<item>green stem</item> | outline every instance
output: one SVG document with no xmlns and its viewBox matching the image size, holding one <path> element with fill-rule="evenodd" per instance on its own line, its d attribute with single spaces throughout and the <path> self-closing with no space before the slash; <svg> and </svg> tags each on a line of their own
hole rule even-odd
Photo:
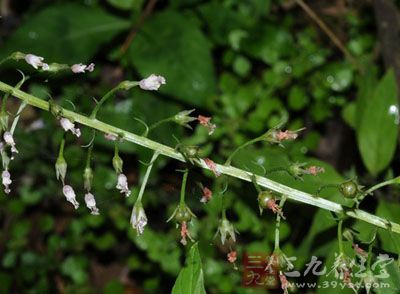
<svg viewBox="0 0 400 294">
<path fill-rule="evenodd" d="M 274 251 L 276 250 L 280 250 L 280 228 L 281 216 L 278 212 L 276 215 L 275 238 Z M 282 209 L 285 203 L 286 199 L 286 197 L 282 197 L 279 204 L 279 207 Z"/>
<path fill-rule="evenodd" d="M 230 166 L 231 162 L 233 158 L 236 154 L 238 152 L 242 149 L 246 147 L 262 140 L 262 136 L 255 138 L 249 141 L 248 141 L 235 149 L 230 155 L 226 161 L 225 164 L 226 166 Z"/>
<path fill-rule="evenodd" d="M 117 86 L 112 89 L 104 95 L 96 105 L 92 112 L 90 116 L 90 119 L 95 119 L 98 112 L 100 108 L 109 98 L 114 96 L 115 93 L 121 90 L 128 90 L 132 88 L 133 87 L 138 85 L 138 82 L 124 81 Z"/>
<path fill-rule="evenodd" d="M 217 164 L 217 169 L 222 174 L 246 181 L 252 182 L 253 178 L 256 183 L 260 186 L 278 193 L 283 194 L 290 200 L 310 205 L 339 214 L 343 214 L 349 217 L 355 218 L 387 230 L 400 234 L 400 225 L 359 209 L 345 209 L 338 203 L 301 191 L 271 180 L 266 177 L 256 176 L 249 172 L 232 166 L 228 166 Z M 66 109 L 62 109 L 63 116 L 76 122 L 104 133 L 121 134 L 125 140 L 143 147 L 157 151 L 162 155 L 184 162 L 186 161 L 182 154 L 170 147 L 111 125 L 98 120 L 95 120 L 75 112 Z M 0 81 L 0 91 L 7 93 L 11 93 L 16 98 L 26 101 L 28 104 L 46 111 L 50 111 L 49 103 L 46 101 L 26 93 Z M 203 160 L 197 160 L 197 165 L 204 169 L 210 169 Z"/>
<path fill-rule="evenodd" d="M 144 132 L 143 136 L 146 137 L 147 137 L 150 131 L 156 128 L 162 124 L 167 123 L 173 121 L 174 117 L 168 117 L 170 118 L 166 118 L 159 121 L 149 126 L 147 130 Z"/>
<path fill-rule="evenodd" d="M 180 205 L 184 205 L 185 203 L 185 198 L 186 186 L 188 174 L 188 169 L 185 169 L 183 177 L 181 189 L 180 196 Z"/>
<path fill-rule="evenodd" d="M 18 123 L 20 116 L 23 110 L 28 104 L 24 101 L 22 101 L 22 102 L 18 109 L 17 114 L 13 121 L 12 125 L 10 129 L 10 133 L 13 134 L 14 134 L 14 132 Z"/>
<path fill-rule="evenodd" d="M 364 192 L 360 200 L 364 199 L 366 196 L 370 194 L 374 191 L 382 187 L 389 185 L 396 184 L 400 184 L 400 177 L 396 177 L 396 178 L 391 179 L 377 184 L 373 186 Z"/>
<path fill-rule="evenodd" d="M 259 186 L 256 179 L 255 175 L 253 175 L 252 178 L 252 182 L 255 188 L 258 193 L 258 194 L 262 192 L 262 190 Z"/>
<path fill-rule="evenodd" d="M 344 253 L 343 246 L 342 229 L 343 224 L 343 220 L 339 220 L 338 224 L 337 235 L 339 247 L 339 254 L 343 254 Z"/>
<path fill-rule="evenodd" d="M 63 157 L 65 142 L 66 136 L 66 132 L 64 132 L 63 137 L 62 137 L 59 149 L 59 157 Z"/>
<path fill-rule="evenodd" d="M 147 167 L 147 169 L 139 192 L 138 197 L 136 201 L 139 202 L 141 201 L 143 196 L 144 192 L 146 186 L 154 163 L 160 153 L 156 151 L 153 155 L 151 159 L 150 163 Z"/>
<path fill-rule="evenodd" d="M 371 269 L 372 253 L 373 243 L 375 242 L 371 242 L 371 244 L 369 244 L 368 251 L 367 267 L 367 269 L 371 270 L 369 269 Z"/>
</svg>

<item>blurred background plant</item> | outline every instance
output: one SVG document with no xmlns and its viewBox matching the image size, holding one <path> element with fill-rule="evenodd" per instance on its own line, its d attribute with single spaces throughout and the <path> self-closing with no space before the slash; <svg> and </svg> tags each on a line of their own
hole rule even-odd
<svg viewBox="0 0 400 294">
<path fill-rule="evenodd" d="M 398 67 L 389 71 L 390 57 L 400 52 L 386 49 L 385 32 L 376 32 L 382 17 L 377 2 L 387 3 L 392 1 L 309 1 L 311 7 L 329 26 L 354 59 L 348 60 L 295 1 L 276 0 L 222 1 L 174 0 L 166 1 L 120 0 L 50 1 L 46 0 L 18 1 L 2 0 L 1 5 L 0 60 L 16 50 L 45 57 L 48 62 L 97 64 L 94 73 L 80 75 L 41 73 L 20 62 L 3 64 L 0 70 L 1 81 L 15 85 L 21 77 L 15 66 L 31 77 L 22 89 L 44 99 L 51 97 L 64 107 L 90 114 L 95 101 L 124 79 L 139 80 L 154 72 L 164 76 L 168 82 L 156 93 L 135 90 L 118 94 L 115 100 L 104 105 L 98 115 L 99 119 L 137 134 L 145 132 L 135 117 L 151 124 L 184 110 L 196 108 L 196 114 L 211 116 L 218 127 L 212 137 L 201 125 L 190 131 L 173 124 L 164 124 L 150 133 L 148 137 L 171 146 L 177 145 L 172 133 L 185 144 L 201 146 L 202 155 L 222 163 L 236 147 L 276 125 L 283 115 L 289 116 L 289 129 L 307 128 L 303 135 L 283 148 L 257 144 L 242 150 L 234 157 L 232 164 L 257 174 L 295 162 L 305 162 L 325 168 L 325 173 L 299 181 L 284 173 L 270 173 L 271 179 L 313 194 L 323 185 L 340 183 L 357 175 L 359 184 L 370 186 L 398 174 L 397 130 L 399 119 L 397 100 Z M 150 223 L 140 238 L 128 222 L 135 197 L 125 198 L 115 190 L 115 175 L 111 163 L 115 145 L 101 138 L 97 140 L 92 156 L 94 176 L 93 183 L 100 215 L 94 216 L 83 206 L 76 211 L 65 201 L 53 167 L 63 133 L 51 115 L 27 106 L 14 136 L 21 154 L 12 162 L 13 193 L 0 197 L 0 293 L 46 293 L 55 291 L 69 293 L 158 293 L 171 289 L 182 266 L 187 249 L 179 244 L 179 231 L 165 221 L 179 202 L 181 174 L 174 171 L 185 166 L 162 156 L 156 161 L 142 201 Z M 241 288 L 241 274 L 225 259 L 229 250 L 213 238 L 220 221 L 221 204 L 217 197 L 206 204 L 200 203 L 202 192 L 197 183 L 201 182 L 215 192 L 220 189 L 210 173 L 194 170 L 188 180 L 186 202 L 197 216 L 192 231 L 201 252 L 206 290 L 210 293 L 256 293 L 255 289 Z M 309 206 L 287 202 L 284 209 L 287 220 L 281 223 L 281 249 L 289 256 L 298 256 L 294 266 L 300 271 L 314 254 L 331 265 L 337 248 L 336 223 L 330 213 Z M 259 216 L 257 194 L 251 184 L 230 179 L 225 203 L 229 220 L 240 233 L 237 239 L 238 256 L 245 252 L 273 252 L 275 218 L 271 213 Z M 77 142 L 69 136 L 63 153 L 68 164 L 70 181 L 79 196 L 84 194 L 82 176 L 87 152 L 81 147 L 91 140 L 91 131 L 82 127 L 83 137 Z M 399 188 L 391 187 L 380 190 L 361 204 L 362 208 L 393 221 L 400 222 Z M 124 170 L 136 196 L 146 167 L 138 161 L 150 161 L 150 151 L 127 143 L 120 143 L 119 152 L 124 161 Z M 398 254 L 399 237 L 379 229 L 373 253 Z M 348 219 L 344 224 L 360 232 L 358 239 L 365 242 L 371 239 L 372 225 Z M 337 190 L 324 190 L 320 195 L 344 205 L 349 204 Z M 400 278 L 397 267 L 392 263 L 389 282 L 398 287 Z M 19 100 L 9 99 L 8 110 L 15 114 Z M 315 289 L 316 293 L 337 293 L 339 289 Z M 307 276 L 298 281 L 315 281 L 319 277 Z"/>
</svg>

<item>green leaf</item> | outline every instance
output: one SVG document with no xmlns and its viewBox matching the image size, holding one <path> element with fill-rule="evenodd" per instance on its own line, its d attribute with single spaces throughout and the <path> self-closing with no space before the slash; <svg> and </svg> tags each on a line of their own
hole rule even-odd
<svg viewBox="0 0 400 294">
<path fill-rule="evenodd" d="M 378 229 L 378 235 L 381 242 L 381 249 L 390 252 L 398 254 L 400 246 L 400 235 L 383 229 Z M 400 208 L 400 204 L 391 202 L 388 202 L 381 200 L 376 210 L 376 214 L 381 217 L 394 222 L 399 222 L 400 220 L 399 212 Z"/>
<path fill-rule="evenodd" d="M 206 293 L 204 286 L 203 272 L 201 262 L 200 256 L 198 248 L 198 244 L 196 242 L 191 248 L 187 257 L 186 261 L 186 265 L 180 272 L 174 286 L 172 290 L 172 294 L 182 294 L 191 293 L 193 294 Z"/>
<path fill-rule="evenodd" d="M 0 56 L 4 57 L 15 51 L 21 51 L 25 53 L 32 53 L 44 57 L 46 62 L 72 63 L 87 62 L 98 51 L 100 46 L 109 41 L 117 34 L 129 26 L 129 22 L 118 18 L 108 14 L 98 8 L 89 7 L 70 3 L 68 4 L 57 4 L 44 9 L 27 19 L 25 23 L 17 29 L 13 35 L 8 39 L 5 45 L 0 52 Z"/>
<path fill-rule="evenodd" d="M 153 73 L 160 74 L 166 78 L 167 84 L 161 87 L 159 91 L 173 96 L 192 105 L 204 105 L 206 98 L 215 93 L 216 87 L 215 77 L 211 55 L 209 42 L 195 24 L 181 15 L 171 11 L 161 13 L 157 14 L 147 21 L 129 48 L 129 55 L 131 63 L 135 66 L 140 74 L 145 77 Z"/>
<path fill-rule="evenodd" d="M 367 168 L 374 176 L 386 168 L 391 161 L 394 155 L 397 140 L 399 113 L 398 114 L 397 93 L 396 82 L 394 74 L 391 69 L 381 80 L 375 89 L 370 99 L 366 100 L 362 116 L 357 131 L 358 146 L 364 163 Z"/>
</svg>

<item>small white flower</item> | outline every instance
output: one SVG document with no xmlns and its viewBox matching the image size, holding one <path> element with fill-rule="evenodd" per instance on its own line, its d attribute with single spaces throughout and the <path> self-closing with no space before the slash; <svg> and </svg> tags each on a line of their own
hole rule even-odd
<svg viewBox="0 0 400 294">
<path fill-rule="evenodd" d="M 4 170 L 2 173 L 2 183 L 4 186 L 4 192 L 8 194 L 9 194 L 11 190 L 10 191 L 9 185 L 12 183 L 11 176 L 8 170 Z"/>
<path fill-rule="evenodd" d="M 94 63 L 90 63 L 90 64 L 86 66 L 85 70 L 89 72 L 93 72 L 94 70 L 95 64 Z"/>
<path fill-rule="evenodd" d="M 44 58 L 39 56 L 37 56 L 33 54 L 28 54 L 25 56 L 25 60 L 28 64 L 32 65 L 35 69 L 38 69 L 38 67 L 43 66 L 43 62 Z"/>
<path fill-rule="evenodd" d="M 71 66 L 71 69 L 73 73 L 84 73 L 85 71 L 86 65 L 85 65 L 81 63 L 77 64 L 75 64 Z"/>
<path fill-rule="evenodd" d="M 79 204 L 76 200 L 76 195 L 73 189 L 70 185 L 64 185 L 63 188 L 63 193 L 69 203 L 73 204 L 73 205 L 75 209 L 78 209 L 79 205 Z"/>
<path fill-rule="evenodd" d="M 61 118 L 60 121 L 60 123 L 62 127 L 65 131 L 70 131 L 75 135 L 80 138 L 81 132 L 79 128 L 75 128 L 75 124 L 68 119 L 66 118 Z"/>
<path fill-rule="evenodd" d="M 137 234 L 139 235 L 143 234 L 144 228 L 147 224 L 147 217 L 144 210 L 141 202 L 136 202 L 132 211 L 130 222 L 133 228 L 137 230 Z"/>
<path fill-rule="evenodd" d="M 48 64 L 47 63 L 43 63 L 42 66 L 42 70 L 44 71 L 48 71 L 50 68 Z"/>
<path fill-rule="evenodd" d="M 96 206 L 96 202 L 93 194 L 92 194 L 88 192 L 88 193 L 85 194 L 84 198 L 87 208 L 89 208 L 91 210 L 91 214 L 94 215 L 99 215 L 99 210 Z"/>
<path fill-rule="evenodd" d="M 116 187 L 119 191 L 120 189 L 120 193 L 124 193 L 126 197 L 129 197 L 131 193 L 131 192 L 128 187 L 127 177 L 123 174 L 122 173 L 118 175 L 118 181 Z"/>
<path fill-rule="evenodd" d="M 166 84 L 166 81 L 164 77 L 151 74 L 150 76 L 144 79 L 142 79 L 139 83 L 140 88 L 144 90 L 158 90 L 159 88 L 162 84 Z"/>
<path fill-rule="evenodd" d="M 13 140 L 13 135 L 9 132 L 8 131 L 4 133 L 3 138 L 6 144 L 10 146 L 11 146 L 11 152 L 14 153 L 18 153 L 18 151 L 15 146 L 16 145 L 14 139 Z M 13 159 L 13 158 L 14 157 L 10 158 Z"/>
</svg>

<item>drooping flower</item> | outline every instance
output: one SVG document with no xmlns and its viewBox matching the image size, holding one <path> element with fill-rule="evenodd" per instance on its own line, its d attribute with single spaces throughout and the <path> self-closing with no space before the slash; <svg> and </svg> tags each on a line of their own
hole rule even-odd
<svg viewBox="0 0 400 294">
<path fill-rule="evenodd" d="M 215 177 L 219 177 L 221 174 L 221 173 L 217 171 L 217 166 L 215 162 L 208 158 L 202 160 L 204 161 L 204 162 L 213 173 L 214 173 Z"/>
<path fill-rule="evenodd" d="M 26 54 L 25 57 L 25 61 L 36 69 L 38 69 L 38 67 L 42 67 L 43 66 L 43 62 L 44 58 L 39 56 L 37 56 L 33 54 Z"/>
<path fill-rule="evenodd" d="M 74 73 L 85 73 L 85 71 L 92 72 L 94 69 L 94 63 L 88 64 L 90 65 L 84 65 L 86 64 L 78 63 L 80 64 L 75 64 L 71 66 L 71 71 Z"/>
<path fill-rule="evenodd" d="M 212 196 L 212 192 L 209 188 L 205 187 L 202 188 L 202 194 L 203 192 L 202 199 L 201 197 L 200 202 L 205 203 L 206 203 L 211 200 Z"/>
<path fill-rule="evenodd" d="M 309 174 L 315 176 L 319 173 L 324 173 L 325 171 L 326 170 L 322 167 L 315 166 L 311 166 L 307 168 L 306 168 L 304 172 L 304 173 Z"/>
<path fill-rule="evenodd" d="M 189 238 L 192 242 L 194 241 L 190 234 L 189 230 L 187 228 L 187 223 L 188 222 L 185 221 L 181 222 L 181 229 L 180 233 L 181 235 L 181 239 L 180 243 L 185 246 L 186 244 L 187 246 L 187 239 L 185 238 Z"/>
<path fill-rule="evenodd" d="M 86 68 L 86 65 L 85 65 L 81 63 L 77 64 L 75 64 L 71 66 L 71 69 L 73 73 L 84 73 Z"/>
<path fill-rule="evenodd" d="M 288 290 L 290 288 L 292 288 L 292 286 L 288 281 L 285 275 L 280 271 L 279 276 L 280 282 L 281 284 L 281 288 L 284 292 L 284 294 L 288 294 L 289 293 Z"/>
<path fill-rule="evenodd" d="M 230 263 L 234 263 L 237 259 L 237 252 L 233 250 L 231 251 L 227 254 L 227 259 Z"/>
<path fill-rule="evenodd" d="M 261 191 L 258 196 L 258 200 L 260 211 L 261 214 L 264 208 L 265 209 L 270 209 L 273 213 L 278 214 L 284 219 L 285 219 L 282 210 L 276 202 L 276 201 L 272 192 L 266 191 Z"/>
<path fill-rule="evenodd" d="M 154 74 L 151 74 L 150 76 L 146 78 L 141 80 L 139 83 L 139 87 L 144 90 L 158 90 L 159 88 L 162 84 L 166 84 L 166 81 L 164 77 L 162 76 L 158 76 Z"/>
<path fill-rule="evenodd" d="M 63 188 L 63 193 L 69 203 L 73 204 L 74 208 L 77 209 L 79 208 L 79 204 L 76 199 L 76 195 L 73 189 L 70 185 L 64 185 Z"/>
<path fill-rule="evenodd" d="M 368 253 L 361 248 L 360 248 L 358 244 L 354 243 L 353 242 L 352 247 L 353 247 L 356 254 L 362 257 L 366 257 L 364 258 L 368 257 Z"/>
<path fill-rule="evenodd" d="M 126 197 L 129 197 L 131 193 L 131 192 L 128 187 L 128 184 L 127 177 L 122 173 L 121 172 L 118 176 L 118 178 L 116 187 L 119 191 L 120 189 L 120 193 L 124 193 Z"/>
<path fill-rule="evenodd" d="M 3 138 L 6 144 L 10 146 L 11 148 L 11 152 L 14 153 L 18 153 L 18 151 L 15 146 L 16 145 L 12 135 L 10 131 L 9 133 L 8 131 L 4 133 Z M 13 159 L 13 157 L 10 158 Z"/>
<path fill-rule="evenodd" d="M 208 129 L 208 134 L 211 135 L 215 131 L 216 127 L 216 125 L 210 122 L 212 118 L 211 117 L 207 117 L 205 116 L 199 115 L 197 119 L 198 119 L 199 123 L 204 126 Z"/>
<path fill-rule="evenodd" d="M 63 129 L 67 132 L 67 131 L 71 131 L 75 136 L 80 137 L 81 133 L 80 129 L 74 126 L 76 125 L 68 119 L 66 118 L 60 118 L 60 123 Z"/>
<path fill-rule="evenodd" d="M 100 215 L 99 210 L 96 205 L 96 201 L 95 200 L 94 195 L 89 192 L 87 193 L 86 193 L 84 197 L 85 203 L 87 207 L 87 208 L 91 210 L 91 214 L 94 215 Z"/>
<path fill-rule="evenodd" d="M 11 176 L 8 170 L 4 170 L 2 173 L 2 183 L 4 186 L 4 192 L 7 194 L 9 194 L 11 191 L 9 187 L 9 184 L 10 186 L 12 182 L 11 177 Z"/>
<path fill-rule="evenodd" d="M 222 245 L 224 245 L 227 237 L 230 237 L 230 240 L 234 242 L 236 242 L 235 230 L 232 224 L 225 218 L 224 217 L 221 221 L 220 225 L 217 230 L 217 235 L 219 232 Z"/>
<path fill-rule="evenodd" d="M 132 226 L 136 231 L 137 229 L 137 235 L 139 235 L 143 234 L 144 230 L 144 228 L 147 224 L 148 220 L 142 205 L 141 201 L 137 201 L 134 206 L 133 210 L 132 211 L 130 222 Z"/>
</svg>

